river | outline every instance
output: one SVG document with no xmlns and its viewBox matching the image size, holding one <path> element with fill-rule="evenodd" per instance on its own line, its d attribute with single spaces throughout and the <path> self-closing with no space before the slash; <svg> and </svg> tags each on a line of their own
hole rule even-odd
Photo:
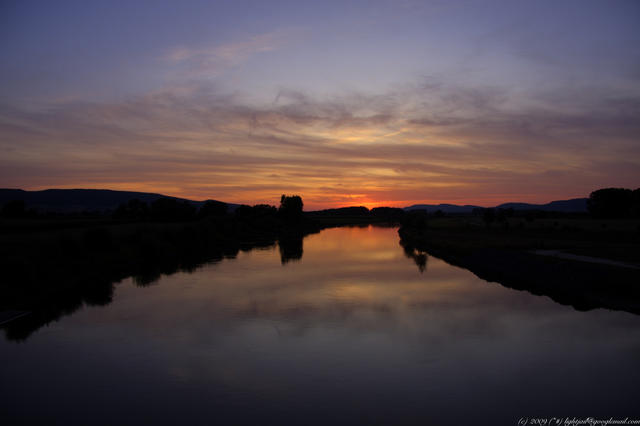
<svg viewBox="0 0 640 426">
<path fill-rule="evenodd" d="M 640 317 L 630 313 L 599 309 L 582 312 L 540 296 L 483 281 L 470 272 L 423 253 L 406 253 L 399 244 L 396 228 L 359 227 L 328 229 L 304 238 L 301 255 L 285 257 L 277 246 L 242 252 L 234 259 L 225 259 L 199 267 L 193 271 L 164 275 L 150 285 L 140 285 L 133 277 L 116 284 L 112 302 L 102 306 L 86 306 L 42 327 L 20 342 L 0 337 L 0 421 L 4 424 L 204 424 L 513 424 L 523 417 L 640 418 L 637 387 L 640 382 Z"/>
</svg>

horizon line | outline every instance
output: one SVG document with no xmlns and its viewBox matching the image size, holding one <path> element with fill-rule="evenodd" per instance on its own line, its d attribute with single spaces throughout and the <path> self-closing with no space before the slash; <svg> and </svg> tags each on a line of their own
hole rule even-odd
<svg viewBox="0 0 640 426">
<path fill-rule="evenodd" d="M 588 194 L 585 196 L 570 197 L 559 199 L 555 199 L 542 203 L 538 202 L 518 201 L 505 201 L 492 205 L 483 205 L 469 201 L 465 201 L 459 203 L 447 201 L 423 201 L 409 202 L 406 204 L 400 204 L 403 202 L 395 202 L 391 204 L 385 204 L 382 202 L 365 203 L 318 208 L 304 211 L 313 211 L 354 207 L 365 207 L 370 210 L 379 207 L 405 208 L 422 205 L 430 205 L 434 206 L 447 205 L 463 207 L 470 206 L 484 208 L 490 208 L 497 207 L 504 204 L 518 204 L 543 205 L 558 201 L 566 201 L 589 198 Z M 264 203 L 249 203 L 233 201 L 226 201 L 215 198 L 196 199 L 185 196 L 172 195 L 161 192 L 153 192 L 137 190 L 101 188 L 79 187 L 55 187 L 53 188 L 34 189 L 12 188 L 0 188 L 0 190 L 18 190 L 28 192 L 40 192 L 50 190 L 78 190 L 122 192 L 132 192 L 144 194 L 153 194 L 168 197 L 181 199 L 193 202 L 220 201 L 227 204 L 244 205 L 266 204 Z M 304 204 L 304 194 L 299 194 L 290 193 L 284 195 L 298 195 L 302 198 Z M 279 199 L 280 195 L 274 197 L 274 199 Z M 371 208 L 365 204 L 373 205 Z"/>
</svg>

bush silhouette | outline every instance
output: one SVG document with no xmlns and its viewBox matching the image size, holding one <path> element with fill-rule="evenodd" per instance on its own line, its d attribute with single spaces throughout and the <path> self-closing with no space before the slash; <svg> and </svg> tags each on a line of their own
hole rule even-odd
<svg viewBox="0 0 640 426">
<path fill-rule="evenodd" d="M 592 216 L 598 218 L 611 218 L 634 217 L 639 217 L 640 209 L 640 189 L 633 190 L 622 188 L 602 188 L 591 193 L 587 202 L 587 208 Z"/>
<path fill-rule="evenodd" d="M 275 217 L 277 213 L 277 209 L 273 206 L 265 204 L 259 204 L 254 206 L 242 205 L 235 210 L 235 214 L 238 219 L 246 220 L 250 220 L 270 218 Z"/>
<path fill-rule="evenodd" d="M 282 195 L 278 211 L 281 217 L 286 221 L 297 221 L 301 219 L 303 214 L 303 202 L 301 197 L 296 195 L 290 196 Z"/>
<path fill-rule="evenodd" d="M 198 212 L 198 217 L 202 218 L 207 217 L 214 217 L 223 216 L 227 214 L 227 210 L 228 208 L 227 204 L 219 201 L 207 200 L 202 206 Z"/>
<path fill-rule="evenodd" d="M 370 214 L 375 217 L 383 218 L 390 222 L 397 222 L 401 220 L 404 215 L 404 211 L 400 208 L 386 207 L 377 207 L 370 210 Z"/>
<path fill-rule="evenodd" d="M 171 198 L 160 198 L 153 202 L 151 206 L 151 215 L 155 220 L 168 221 L 183 221 L 193 219 L 195 215 L 195 207 L 186 201 L 182 202 Z"/>
</svg>

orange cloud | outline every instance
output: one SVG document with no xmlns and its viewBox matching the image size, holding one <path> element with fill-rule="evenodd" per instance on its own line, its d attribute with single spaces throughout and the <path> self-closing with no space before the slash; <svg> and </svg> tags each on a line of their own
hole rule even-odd
<svg viewBox="0 0 640 426">
<path fill-rule="evenodd" d="M 303 195 L 306 210 L 359 204 L 370 208 L 382 205 L 401 206 L 424 202 L 433 203 L 445 202 L 490 205 L 512 200 L 538 202 L 585 195 L 602 186 L 636 186 L 640 178 L 640 123 L 627 118 L 636 104 L 585 98 L 576 100 L 584 110 L 512 110 L 505 107 L 502 98 L 489 91 L 483 98 L 468 105 L 463 89 L 452 89 L 457 93 L 411 90 L 386 97 L 346 96 L 320 101 L 295 92 L 283 91 L 272 105 L 250 105 L 233 96 L 195 89 L 158 92 L 119 103 L 67 103 L 35 112 L 0 107 L 0 177 L 4 186 L 31 189 L 57 187 L 109 188 L 157 192 L 195 199 L 213 198 L 235 203 L 277 203 L 281 193 Z M 474 90 L 476 99 L 483 94 Z"/>
</svg>

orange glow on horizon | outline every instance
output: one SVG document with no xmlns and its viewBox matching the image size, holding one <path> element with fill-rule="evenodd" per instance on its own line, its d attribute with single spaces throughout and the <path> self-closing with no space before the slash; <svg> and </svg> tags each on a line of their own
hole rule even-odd
<svg viewBox="0 0 640 426">
<path fill-rule="evenodd" d="M 169 186 L 139 183 L 79 184 L 75 184 L 48 186 L 34 186 L 22 188 L 26 190 L 35 191 L 50 189 L 106 189 L 118 191 L 125 191 L 154 193 L 197 201 L 212 199 L 234 204 L 241 204 L 252 205 L 261 204 L 278 205 L 281 194 L 294 195 L 300 195 L 303 200 L 305 211 L 364 206 L 370 210 L 377 207 L 393 207 L 402 208 L 419 204 L 436 205 L 440 204 L 471 205 L 486 207 L 491 207 L 510 202 L 523 202 L 535 204 L 543 204 L 556 200 L 588 197 L 589 194 L 576 194 L 568 196 L 563 194 L 550 194 L 546 196 L 538 194 L 523 194 L 519 196 L 515 196 L 508 194 L 500 194 L 478 198 L 462 199 L 458 197 L 447 199 L 426 198 L 422 199 L 416 198 L 400 200 L 376 199 L 372 197 L 359 194 L 332 194 L 329 201 L 325 194 L 317 194 L 312 191 L 280 191 L 275 193 L 248 189 L 238 196 L 229 197 L 222 194 L 218 195 L 196 191 L 185 190 L 177 181 L 173 185 Z"/>
</svg>

